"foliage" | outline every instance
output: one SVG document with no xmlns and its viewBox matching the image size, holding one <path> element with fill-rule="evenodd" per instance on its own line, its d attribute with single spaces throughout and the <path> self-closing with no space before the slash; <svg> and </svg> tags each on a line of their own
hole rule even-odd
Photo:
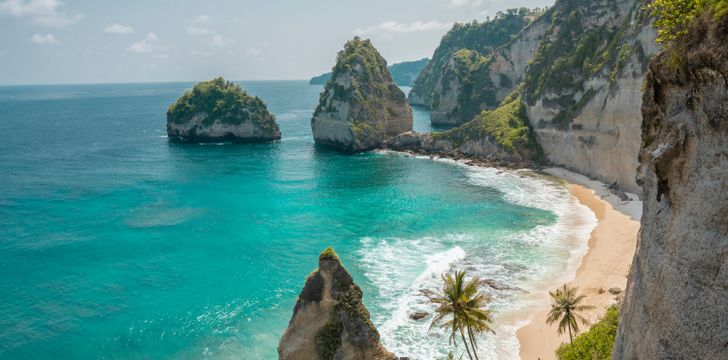
<svg viewBox="0 0 728 360">
<path fill-rule="evenodd" d="M 563 334 L 565 330 L 568 330 L 570 340 L 573 344 L 573 333 L 579 333 L 579 328 L 578 323 L 579 321 L 586 326 L 589 322 L 578 313 L 586 310 L 593 309 L 594 306 L 580 305 L 586 295 L 577 295 L 578 287 L 571 288 L 563 284 L 563 288 L 549 293 L 553 301 L 547 318 L 546 323 L 550 325 L 558 321 L 558 333 Z"/>
<path fill-rule="evenodd" d="M 648 6 L 653 12 L 656 19 L 655 24 L 658 34 L 657 41 L 661 43 L 673 42 L 682 38 L 688 33 L 689 26 L 695 17 L 698 16 L 705 7 L 711 0 L 655 0 Z"/>
<path fill-rule="evenodd" d="M 209 126 L 217 120 L 226 124 L 238 124 L 251 120 L 258 125 L 267 126 L 265 125 L 275 126 L 273 115 L 269 113 L 263 101 L 259 98 L 250 96 L 237 84 L 225 80 L 221 77 L 211 80 L 198 83 L 192 89 L 185 92 L 176 102 L 169 106 L 167 113 L 168 121 L 175 123 L 186 123 L 197 113 L 207 113 L 208 115 L 203 122 L 203 125 Z"/>
<path fill-rule="evenodd" d="M 319 256 L 319 260 L 325 260 L 323 259 L 331 260 L 335 260 L 339 259 L 338 256 L 332 247 L 327 247 Z"/>
<path fill-rule="evenodd" d="M 459 333 L 470 359 L 478 359 L 477 352 L 477 343 L 476 336 L 481 333 L 488 332 L 494 333 L 490 326 L 493 320 L 492 311 L 486 309 L 490 299 L 487 295 L 478 292 L 480 280 L 477 276 L 465 281 L 466 271 L 456 271 L 453 277 L 450 273 L 442 275 L 443 283 L 442 291 L 438 293 L 427 290 L 420 290 L 432 303 L 437 305 L 436 314 L 432 321 L 430 328 L 437 326 L 450 331 L 449 339 L 450 343 L 456 342 L 457 334 Z M 467 332 L 467 340 L 465 335 Z"/>
<path fill-rule="evenodd" d="M 333 360 L 337 350 L 341 345 L 341 334 L 344 326 L 337 320 L 333 319 L 324 326 L 319 332 L 316 337 L 316 343 L 317 351 L 319 354 L 319 359 L 326 360 Z"/>
<path fill-rule="evenodd" d="M 559 360 L 606 360 L 612 358 L 611 351 L 615 340 L 618 324 L 619 308 L 612 306 L 607 309 L 605 315 L 586 332 L 576 337 L 572 344 L 563 344 L 556 350 L 556 355 Z"/>
<path fill-rule="evenodd" d="M 456 147 L 468 140 L 477 140 L 486 137 L 490 137 L 500 146 L 507 151 L 514 152 L 524 149 L 532 150 L 536 155 L 540 153 L 538 145 L 533 138 L 519 90 L 516 90 L 502 101 L 499 107 L 494 110 L 483 111 L 471 121 L 464 124 L 459 127 L 440 133 L 433 133 L 433 137 L 441 139 L 449 139 Z"/>
</svg>

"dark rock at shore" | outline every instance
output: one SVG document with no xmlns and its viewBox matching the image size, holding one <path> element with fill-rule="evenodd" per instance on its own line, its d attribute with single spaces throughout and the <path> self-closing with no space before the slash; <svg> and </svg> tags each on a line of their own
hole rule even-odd
<svg viewBox="0 0 728 360">
<path fill-rule="evenodd" d="M 422 319 L 428 316 L 430 314 L 427 312 L 416 312 L 409 315 L 410 319 L 417 321 Z"/>
</svg>

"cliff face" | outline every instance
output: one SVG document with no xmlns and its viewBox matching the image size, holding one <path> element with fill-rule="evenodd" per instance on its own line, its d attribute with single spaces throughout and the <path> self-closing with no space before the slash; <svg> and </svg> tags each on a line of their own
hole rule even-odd
<svg viewBox="0 0 728 360">
<path fill-rule="evenodd" d="M 279 360 L 317 359 L 324 360 L 336 359 L 341 360 L 397 360 L 396 356 L 386 351 L 379 341 L 379 334 L 369 319 L 369 313 L 362 303 L 362 293 L 331 248 L 319 255 L 319 268 L 308 277 L 293 311 L 293 315 L 278 347 Z"/>
<path fill-rule="evenodd" d="M 412 111 L 404 95 L 394 82 L 384 60 L 368 40 L 354 39 L 345 44 L 345 49 L 338 54 L 332 77 L 327 83 L 311 122 L 312 130 L 316 143 L 329 146 L 343 151 L 354 152 L 364 151 L 380 147 L 386 139 L 412 129 Z"/>
<path fill-rule="evenodd" d="M 642 134 L 644 141 L 639 157 L 638 179 L 644 190 L 641 235 L 629 279 L 614 351 L 614 359 L 728 359 L 728 46 L 725 41 L 728 36 L 728 17 L 713 21 L 712 14 L 705 14 L 694 27 L 687 40 L 687 51 L 662 53 L 653 60 L 647 75 L 642 107 Z"/>
<path fill-rule="evenodd" d="M 615 183 L 622 189 L 639 194 L 639 189 L 634 179 L 637 166 L 637 154 L 641 143 L 640 128 L 641 120 L 640 113 L 642 84 L 649 57 L 657 51 L 651 20 L 643 9 L 644 1 L 626 0 L 607 0 L 583 2 L 572 0 L 562 0 L 555 3 L 556 12 L 527 71 L 524 94 L 528 117 L 547 160 L 610 184 Z"/>
<path fill-rule="evenodd" d="M 167 112 L 167 132 L 170 139 L 174 140 L 194 142 L 218 142 L 222 141 L 241 142 L 261 142 L 277 140 L 281 138 L 281 133 L 273 115 L 267 109 L 264 103 L 259 98 L 250 96 L 241 89 L 239 85 L 218 78 L 213 80 L 196 84 L 192 90 L 185 93 L 173 104 L 169 108 Z"/>
<path fill-rule="evenodd" d="M 416 79 L 412 90 L 409 94 L 409 100 L 413 104 L 426 106 L 431 109 L 431 120 L 434 125 L 459 125 L 471 120 L 483 110 L 493 108 L 520 83 L 520 75 L 530 58 L 529 49 L 536 49 L 539 26 L 524 29 L 536 15 L 526 9 L 513 9 L 501 14 L 491 21 L 482 23 L 456 24 L 442 39 L 431 60 Z M 525 33 L 516 40 L 511 39 L 523 30 Z M 493 51 L 504 45 L 508 46 L 507 50 Z M 523 66 L 509 72 L 500 70 Z"/>
</svg>

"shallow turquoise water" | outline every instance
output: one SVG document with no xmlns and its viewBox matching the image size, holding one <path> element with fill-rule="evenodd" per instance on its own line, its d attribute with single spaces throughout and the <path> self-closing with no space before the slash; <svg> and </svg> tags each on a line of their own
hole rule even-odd
<svg viewBox="0 0 728 360">
<path fill-rule="evenodd" d="M 280 123 L 284 140 L 271 144 L 235 145 L 169 145 L 164 133 L 165 109 L 190 83 L 0 87 L 0 359 L 124 359 L 275 358 L 275 346 L 287 323 L 304 278 L 315 267 L 318 252 L 333 245 L 365 293 L 365 300 L 388 348 L 418 358 L 447 350 L 447 339 L 406 318 L 408 310 L 428 307 L 415 295 L 420 287 L 436 287 L 439 273 L 455 267 L 527 289 L 564 271 L 576 246 L 565 240 L 561 219 L 576 206 L 561 186 L 541 179 L 510 173 L 474 169 L 445 162 L 384 153 L 344 155 L 313 146 L 308 122 L 322 88 L 301 82 L 242 82 L 246 90 L 263 98 Z M 504 310 L 518 306 L 518 293 L 494 293 L 494 308 Z M 498 337 L 481 346 L 488 354 L 506 354 L 513 340 Z M 426 111 L 416 109 L 416 130 L 429 130 Z"/>
</svg>

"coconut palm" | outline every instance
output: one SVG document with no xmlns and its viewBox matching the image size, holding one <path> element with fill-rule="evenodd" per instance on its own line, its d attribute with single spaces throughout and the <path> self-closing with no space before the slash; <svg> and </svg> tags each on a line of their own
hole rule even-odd
<svg viewBox="0 0 728 360">
<path fill-rule="evenodd" d="M 578 321 L 587 326 L 590 322 L 578 313 L 595 308 L 593 306 L 585 305 L 580 305 L 586 295 L 577 295 L 578 287 L 568 287 L 564 284 L 562 289 L 558 289 L 554 292 L 548 292 L 553 300 L 551 305 L 551 309 L 546 320 L 546 324 L 550 325 L 558 321 L 558 334 L 563 334 L 564 330 L 568 329 L 570 339 L 570 343 L 573 343 L 573 333 L 579 333 Z"/>
<path fill-rule="evenodd" d="M 430 329 L 436 326 L 450 331 L 449 343 L 455 343 L 458 333 L 465 346 L 469 359 L 478 359 L 476 335 L 485 332 L 494 332 L 490 326 L 493 320 L 491 311 L 486 309 L 489 302 L 489 297 L 478 292 L 479 280 L 476 276 L 465 282 L 466 271 L 456 271 L 454 275 L 448 274 L 442 275 L 443 287 L 440 293 L 422 289 L 423 294 L 429 298 L 431 302 L 437 305 L 436 314 L 431 323 Z"/>
</svg>

